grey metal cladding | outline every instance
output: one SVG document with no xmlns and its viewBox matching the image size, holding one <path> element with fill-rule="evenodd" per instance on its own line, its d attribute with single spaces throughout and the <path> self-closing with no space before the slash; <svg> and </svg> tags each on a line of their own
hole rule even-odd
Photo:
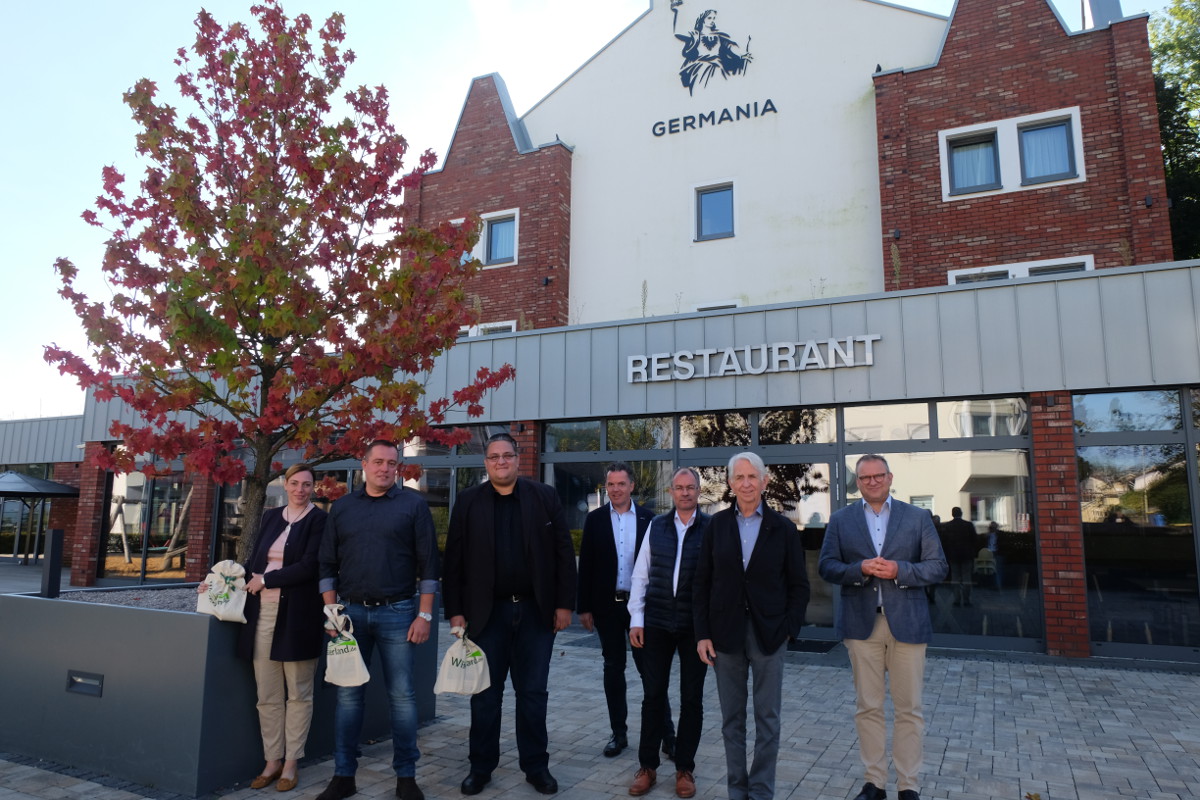
<svg viewBox="0 0 1200 800">
<path fill-rule="evenodd" d="M 1195 311 L 1200 304 L 1200 263 L 1180 262 L 1173 264 L 1105 270 L 1016 280 L 999 284 L 942 287 L 850 298 L 590 325 L 574 329 L 518 333 L 515 409 L 486 406 L 486 420 L 561 419 L 731 409 L 906 401 L 956 397 L 1200 382 L 1200 334 Z M 781 341 L 801 342 L 875 334 L 873 365 L 630 383 L 628 357 L 704 349 L 745 348 Z M 565 364 L 584 364 L 591 388 L 552 386 Z M 520 402 L 535 395 L 539 403 Z M 535 376 L 525 367 L 530 358 Z"/>
<path fill-rule="evenodd" d="M 1181 270 L 1163 274 L 1156 280 L 1146 282 L 1146 303 L 1149 310 L 1147 321 L 1149 330 L 1150 356 L 1155 382 L 1186 382 L 1200 370 L 1200 351 L 1197 347 L 1198 336 L 1196 294 L 1200 284 L 1200 273 Z"/>
<path fill-rule="evenodd" d="M 958 369 L 943 372 L 938 365 L 938 375 L 930 377 L 941 381 L 940 391 L 944 394 L 958 396 L 980 394 L 984 392 L 983 378 L 984 362 L 987 355 L 981 345 L 980 336 L 980 307 L 987 304 L 984 292 L 959 293 L 955 292 L 932 296 L 937 305 L 933 312 L 935 321 L 945 328 L 947 335 L 938 337 L 941 350 L 938 360 L 944 360 L 958 365 Z M 1013 349 L 1011 341 L 1005 349 L 1011 356 Z M 906 318 L 912 310 L 906 306 Z"/>
<path fill-rule="evenodd" d="M 0 421 L 0 464 L 15 465 L 38 463 L 82 462 L 83 450 L 80 446 L 83 442 L 83 415 Z"/>
<path fill-rule="evenodd" d="M 443 397 L 470 381 L 478 367 L 511 363 L 517 369 L 514 381 L 484 398 L 484 417 L 473 420 L 458 412 L 450 417 L 452 423 L 588 418 L 717 410 L 895 402 L 960 397 L 1200 383 L 1200 334 L 1195 313 L 1200 304 L 1200 260 L 1029 278 L 998 283 L 940 287 L 748 309 L 734 309 L 489 336 L 462 341 L 440 359 L 429 377 L 429 397 Z M 671 354 L 715 349 L 714 372 L 727 348 L 738 348 L 743 365 L 749 349 L 780 342 L 796 344 L 797 354 L 809 340 L 824 348 L 830 339 L 875 335 L 873 365 L 864 364 L 865 349 L 856 346 L 856 365 L 831 367 L 828 363 L 759 374 L 733 374 L 677 379 Z M 97 404 L 89 398 L 82 421 L 82 440 L 106 440 L 113 413 L 135 421 L 121 403 Z M 630 356 L 669 355 L 659 380 L 630 381 Z"/>
</svg>

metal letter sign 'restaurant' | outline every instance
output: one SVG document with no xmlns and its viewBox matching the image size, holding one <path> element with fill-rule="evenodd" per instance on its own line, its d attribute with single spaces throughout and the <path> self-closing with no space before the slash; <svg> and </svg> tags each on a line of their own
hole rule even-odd
<svg viewBox="0 0 1200 800">
<path fill-rule="evenodd" d="M 695 378 L 710 378 L 863 366 L 873 366 L 873 344 L 883 338 L 875 333 L 841 338 L 815 339 L 802 342 L 781 342 L 737 347 L 711 348 L 629 356 L 627 363 L 627 383 L 691 380 Z"/>
</svg>

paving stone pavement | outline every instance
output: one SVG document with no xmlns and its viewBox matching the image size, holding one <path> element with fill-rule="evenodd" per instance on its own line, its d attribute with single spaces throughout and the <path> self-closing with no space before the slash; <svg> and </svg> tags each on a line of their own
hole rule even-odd
<svg viewBox="0 0 1200 800">
<path fill-rule="evenodd" d="M 1200 796 L 1200 679 L 1195 666 L 1104 661 L 1072 662 L 1046 657 L 931 651 L 927 664 L 925 767 L 921 797 L 961 800 L 1022 800 L 1036 793 L 1043 800 L 1175 800 Z M 782 714 L 783 736 L 775 797 L 811 800 L 849 800 L 861 789 L 862 775 L 853 727 L 853 687 L 843 647 L 826 654 L 788 653 Z M 626 797 L 636 767 L 636 733 L 628 750 L 609 760 L 600 752 L 609 735 L 602 685 L 598 639 L 576 625 L 558 636 L 551 667 L 549 728 L 552 771 L 566 800 Z M 0 753 L 0 800 L 95 798 L 102 800 L 178 800 L 179 796 L 100 775 L 17 755 Z M 466 773 L 468 699 L 440 695 L 435 719 L 421 728 L 418 780 L 428 798 L 462 798 L 458 785 Z M 696 773 L 697 799 L 727 798 L 715 680 L 706 681 L 705 720 Z M 516 766 L 511 689 L 506 693 L 501 763 L 479 799 L 539 797 Z M 390 741 L 365 745 L 357 777 L 358 798 L 393 797 L 395 783 L 390 770 Z M 298 788 L 287 796 L 292 800 L 316 797 L 333 774 L 331 758 L 303 764 Z M 631 731 L 637 731 L 641 691 L 631 662 L 628 668 Z M 262 800 L 275 794 L 235 786 L 205 799 Z M 648 800 L 673 797 L 673 776 L 668 762 Z M 452 640 L 443 625 L 443 647 Z"/>
</svg>

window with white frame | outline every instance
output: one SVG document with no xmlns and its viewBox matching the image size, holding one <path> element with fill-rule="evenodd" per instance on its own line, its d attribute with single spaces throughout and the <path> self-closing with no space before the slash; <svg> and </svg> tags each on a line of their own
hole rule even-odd
<svg viewBox="0 0 1200 800">
<path fill-rule="evenodd" d="M 1074 158 L 1072 143 L 1070 118 L 1032 124 L 1019 128 L 1022 180 L 1023 185 L 1047 182 L 1075 177 Z"/>
<path fill-rule="evenodd" d="M 1000 281 L 1019 278 L 1036 277 L 1094 270 L 1094 255 L 1081 256 L 954 270 L 947 271 L 948 283 L 954 285 Z"/>
<path fill-rule="evenodd" d="M 459 331 L 459 338 L 468 338 L 505 333 L 511 333 L 516 331 L 516 320 L 482 323 L 471 326 L 462 326 Z"/>
<path fill-rule="evenodd" d="M 519 210 L 515 208 L 481 214 L 481 229 L 479 241 L 471 252 L 463 254 L 462 260 L 463 264 L 472 259 L 476 259 L 482 262 L 485 268 L 512 264 L 517 262 L 519 235 Z M 450 220 L 452 224 L 460 225 L 466 221 L 462 218 Z"/>
<path fill-rule="evenodd" d="M 732 237 L 734 233 L 733 184 L 723 184 L 696 189 L 696 230 L 695 241 L 701 241 Z"/>
<path fill-rule="evenodd" d="M 947 143 L 951 193 L 956 194 L 1002 188 L 998 179 L 1000 167 L 995 130 L 951 139 Z"/>
<path fill-rule="evenodd" d="M 483 263 L 488 266 L 512 262 L 516 260 L 516 215 L 493 218 L 485 220 L 482 238 L 485 244 Z"/>
<path fill-rule="evenodd" d="M 941 131 L 939 137 L 943 200 L 948 201 L 974 196 L 1012 192 L 1053 184 L 1085 181 L 1082 137 L 1079 107 L 1073 107 Z"/>
</svg>

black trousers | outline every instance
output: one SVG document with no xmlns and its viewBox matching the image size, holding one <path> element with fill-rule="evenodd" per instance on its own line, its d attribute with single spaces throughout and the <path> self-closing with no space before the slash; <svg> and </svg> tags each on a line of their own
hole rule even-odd
<svg viewBox="0 0 1200 800">
<path fill-rule="evenodd" d="M 611 728 L 615 735 L 627 736 L 627 701 L 626 666 L 629 647 L 628 634 L 630 619 L 627 609 L 622 603 L 612 611 L 593 615 L 594 623 L 601 645 L 603 661 L 603 683 L 609 714 Z M 660 714 L 665 732 L 659 737 L 659 744 L 665 739 L 674 739 L 674 728 L 669 702 Z M 643 675 L 643 656 L 641 649 L 633 648 L 633 661 L 639 675 Z"/>
<path fill-rule="evenodd" d="M 657 769 L 660 763 L 658 745 L 663 737 L 662 729 L 663 709 L 669 714 L 668 693 L 672 662 L 677 652 L 679 657 L 680 695 L 675 764 L 677 770 L 692 772 L 695 767 L 695 756 L 700 737 L 703 714 L 703 693 L 707 667 L 697 654 L 695 637 L 693 631 L 673 632 L 650 626 L 643 628 L 642 675 L 643 685 L 642 724 L 638 755 L 641 767 Z"/>
</svg>

